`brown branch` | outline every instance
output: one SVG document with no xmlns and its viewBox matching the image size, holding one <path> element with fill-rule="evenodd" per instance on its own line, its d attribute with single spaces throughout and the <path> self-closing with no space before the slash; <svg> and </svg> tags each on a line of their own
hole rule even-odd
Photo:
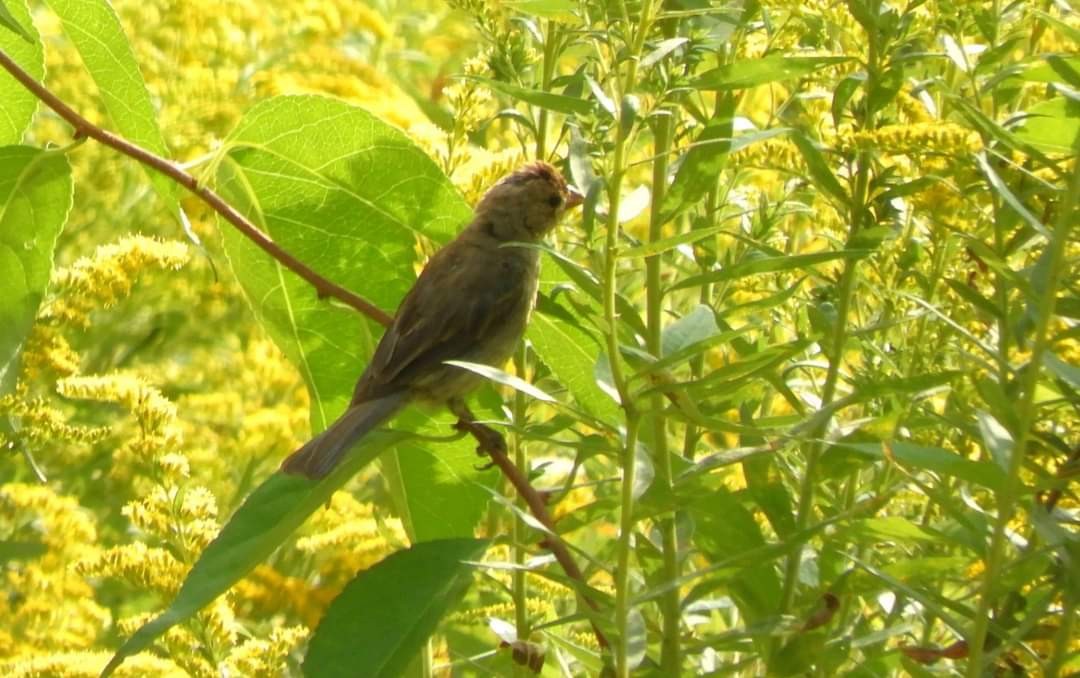
<svg viewBox="0 0 1080 678">
<path fill-rule="evenodd" d="M 525 502 L 534 518 L 544 526 L 549 533 L 542 543 L 553 555 L 568 577 L 580 583 L 585 588 L 589 587 L 583 574 L 560 535 L 556 531 L 554 522 L 541 495 L 531 484 L 507 454 L 505 442 L 498 432 L 482 424 L 477 423 L 471 412 L 462 402 L 450 403 L 450 410 L 459 417 L 458 428 L 471 434 L 478 443 L 477 453 L 490 457 L 493 464 L 499 468 Z M 601 630 L 593 623 L 593 630 L 601 647 L 608 647 L 609 643 Z M 601 606 L 587 595 L 580 595 L 592 610 L 599 611 Z"/>
<path fill-rule="evenodd" d="M 0 65 L 27 89 L 73 127 L 75 138 L 89 137 L 159 172 L 186 188 L 219 214 L 262 250 L 314 287 L 320 298 L 333 297 L 386 327 L 391 323 L 392 317 L 365 299 L 323 277 L 287 252 L 210 188 L 199 184 L 197 179 L 171 162 L 115 134 L 95 125 L 79 114 L 21 68 L 4 51 L 0 49 Z"/>
<path fill-rule="evenodd" d="M 88 121 L 25 71 L 0 48 L 0 65 L 27 89 L 73 127 L 75 138 L 91 138 L 159 172 L 189 190 L 270 256 L 313 286 L 320 297 L 335 298 L 384 326 L 389 326 L 394 318 L 363 298 L 325 278 L 292 256 L 215 192 L 199 183 L 196 178 L 168 160 Z M 463 427 L 475 437 L 481 448 L 502 471 L 528 506 L 533 515 L 550 533 L 544 544 L 552 553 L 568 577 L 587 586 L 584 576 L 565 543 L 558 534 L 542 497 L 507 456 L 504 444 L 500 447 L 479 429 L 483 429 L 498 436 L 496 432 L 473 421 L 470 414 L 469 421 L 462 420 Z M 594 623 L 593 627 L 601 647 L 608 647 L 608 640 Z M 586 595 L 581 596 L 593 610 L 599 610 L 598 604 Z"/>
</svg>

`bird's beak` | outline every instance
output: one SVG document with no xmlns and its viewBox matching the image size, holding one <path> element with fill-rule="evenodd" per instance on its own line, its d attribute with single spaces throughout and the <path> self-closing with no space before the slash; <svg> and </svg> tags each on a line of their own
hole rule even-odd
<svg viewBox="0 0 1080 678">
<path fill-rule="evenodd" d="M 568 194 L 565 206 L 567 210 L 571 209 L 580 205 L 584 202 L 585 197 L 575 186 L 568 186 L 567 188 Z"/>
</svg>

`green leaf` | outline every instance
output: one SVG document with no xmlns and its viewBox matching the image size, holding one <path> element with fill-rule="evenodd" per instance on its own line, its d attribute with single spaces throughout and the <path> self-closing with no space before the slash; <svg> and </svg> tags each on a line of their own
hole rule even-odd
<svg viewBox="0 0 1080 678">
<path fill-rule="evenodd" d="M 499 478 L 498 472 L 478 469 L 484 461 L 477 455 L 475 439 L 469 437 L 433 443 L 419 440 L 407 441 L 386 452 L 380 460 L 384 473 L 392 462 L 388 457 L 393 456 L 396 460 L 398 491 L 394 496 L 408 535 L 413 542 L 472 536 L 489 500 L 489 495 L 485 489 Z M 456 418 L 444 409 L 428 412 L 422 407 L 405 409 L 391 424 L 397 430 L 416 430 L 442 436 L 452 433 Z"/>
<path fill-rule="evenodd" d="M 800 133 L 791 134 L 791 139 L 799 149 L 806 163 L 814 183 L 821 189 L 830 194 L 842 204 L 846 205 L 849 199 L 846 191 L 834 175 L 829 165 L 825 160 L 816 142 Z"/>
<path fill-rule="evenodd" d="M 727 558 L 763 547 L 766 543 L 760 528 L 752 513 L 746 509 L 737 497 L 724 488 L 716 488 L 701 495 L 686 506 L 695 523 L 694 542 L 705 553 L 717 559 L 721 556 Z M 749 623 L 761 622 L 776 610 L 780 595 L 779 581 L 773 568 L 754 566 L 739 569 L 733 572 L 728 584 L 731 588 L 731 594 Z"/>
<path fill-rule="evenodd" d="M 593 105 L 588 101 L 574 97 L 522 87 L 513 84 L 482 77 L 470 77 L 470 79 L 477 81 L 492 89 L 523 102 L 567 115 L 590 115 L 593 110 Z"/>
<path fill-rule="evenodd" d="M 675 37 L 666 39 L 657 44 L 646 56 L 641 59 L 640 68 L 648 68 L 657 63 L 669 54 L 688 42 L 690 38 L 682 37 Z"/>
<path fill-rule="evenodd" d="M 301 476 L 274 473 L 251 494 L 200 556 L 166 611 L 141 627 L 121 646 L 102 673 L 103 678 L 113 672 L 124 659 L 145 649 L 157 638 L 171 627 L 187 619 L 227 590 L 272 553 L 314 511 L 329 501 L 331 495 L 361 468 L 375 459 L 380 452 L 406 438 L 408 434 L 398 432 L 388 433 L 377 431 L 367 434 L 352 452 L 330 475 L 317 483 Z"/>
<path fill-rule="evenodd" d="M 719 333 L 719 331 L 712 308 L 702 304 L 698 304 L 682 317 L 663 328 L 661 338 L 663 358 L 669 356 L 691 345 L 709 338 Z"/>
<path fill-rule="evenodd" d="M 725 267 L 715 271 L 686 278 L 672 286 L 669 291 L 701 286 L 702 283 L 725 281 L 753 275 L 800 269 L 826 262 L 841 259 L 853 260 L 863 258 L 869 254 L 869 250 L 843 250 L 831 252 L 819 252 L 799 255 L 762 257 Z"/>
<path fill-rule="evenodd" d="M 33 35 L 23 27 L 23 22 L 33 25 L 26 13 L 25 3 L 16 0 L 12 0 L 12 4 L 17 8 L 15 12 L 21 15 L 17 18 L 7 7 L 7 2 L 4 0 L 0 0 L 0 26 L 6 28 L 21 37 L 25 42 L 32 43 L 36 42 L 36 34 Z M 3 51 L 7 52 L 6 47 Z"/>
<path fill-rule="evenodd" d="M 985 446 L 992 458 L 1003 471 L 1008 472 L 1010 467 L 1010 462 L 1014 449 L 1014 443 L 1011 433 L 990 413 L 981 410 L 976 412 L 979 430 Z"/>
<path fill-rule="evenodd" d="M 1080 389 L 1080 368 L 1065 362 L 1052 353 L 1044 353 L 1043 363 L 1052 373 L 1070 385 L 1073 389 Z"/>
<path fill-rule="evenodd" d="M 661 223 L 666 223 L 683 211 L 700 201 L 709 190 L 716 187 L 719 174 L 724 168 L 732 143 L 734 97 L 726 96 L 719 112 L 706 125 L 696 138 L 665 194 L 661 210 Z"/>
<path fill-rule="evenodd" d="M 395 309 L 415 279 L 417 237 L 444 244 L 472 214 L 440 169 L 403 134 L 363 110 L 333 99 L 310 96 L 289 97 L 265 100 L 249 111 L 226 141 L 227 157 L 218 175 L 222 192 L 278 243 L 323 276 L 360 293 L 382 309 Z M 322 302 L 312 288 L 229 227 L 222 229 L 229 259 L 258 317 L 287 356 L 300 367 L 312 397 L 312 428 L 322 431 L 345 406 L 382 329 L 353 311 Z"/>
<path fill-rule="evenodd" d="M 0 30 L 0 49 L 25 71 L 39 81 L 44 77 L 44 52 L 24 0 L 14 0 L 10 2 L 11 12 L 0 0 L 0 22 L 16 32 Z M 38 103 L 37 98 L 4 70 L 0 70 L 0 146 L 19 143 L 32 119 Z M 3 20 L 5 15 L 11 20 L 11 26 Z"/>
<path fill-rule="evenodd" d="M 1051 83 L 1058 82 L 1065 82 L 1075 87 L 1079 85 L 1075 82 L 1070 82 L 1080 71 L 1080 57 L 1047 56 L 1014 76 L 1026 81 Z"/>
<path fill-rule="evenodd" d="M 312 96 L 290 96 L 266 100 L 249 111 L 226 141 L 227 158 L 220 165 L 219 180 L 223 194 L 277 242 L 323 276 L 358 292 L 381 308 L 394 310 L 414 282 L 418 239 L 443 244 L 471 219 L 471 211 L 439 168 L 407 136 L 362 109 L 334 99 Z M 310 393 L 312 430 L 324 429 L 345 407 L 383 329 L 352 310 L 322 301 L 309 285 L 285 269 L 231 228 L 224 228 L 223 237 L 230 262 L 258 318 L 287 357 L 299 368 Z M 487 500 L 475 484 L 480 477 L 469 442 L 435 443 L 435 457 L 403 450 L 401 462 L 403 511 L 411 516 L 410 533 L 417 537 L 470 535 L 472 527 L 463 525 L 469 516 L 478 517 Z M 393 425 L 445 437 L 453 420 L 443 413 L 425 416 L 404 412 Z M 450 520 L 444 512 L 446 502 L 459 508 Z"/>
<path fill-rule="evenodd" d="M 1045 152 L 1053 153 L 1076 154 L 1080 149 L 1080 101 L 1059 96 L 1031 107 L 1027 112 L 1028 116 L 1015 132 L 1017 138 Z"/>
<path fill-rule="evenodd" d="M 613 423 L 620 420 L 620 411 L 617 405 L 596 383 L 594 376 L 594 366 L 602 348 L 594 337 L 577 325 L 553 314 L 538 312 L 533 314 L 525 335 L 540 358 L 552 371 L 555 377 L 566 387 L 583 410 L 604 422 Z M 540 289 L 546 292 L 570 281 L 564 271 L 545 258 L 541 273 Z M 576 318 L 577 314 L 560 305 L 560 309 L 570 318 Z"/>
<path fill-rule="evenodd" d="M 807 75 L 825 66 L 849 61 L 852 57 L 838 56 L 789 57 L 775 54 L 762 58 L 739 61 L 716 68 L 706 72 L 690 83 L 691 87 L 710 90 L 732 90 L 746 88 Z"/>
<path fill-rule="evenodd" d="M 903 543 L 915 541 L 925 541 L 936 542 L 940 540 L 940 536 L 921 527 L 900 516 L 881 517 L 869 518 L 852 523 L 848 530 L 852 534 L 862 538 L 862 542 L 876 544 L 883 541 L 895 541 Z"/>
<path fill-rule="evenodd" d="M 157 115 L 130 44 L 115 12 L 107 0 L 46 0 L 60 19 L 65 33 L 75 46 L 100 92 L 103 102 L 117 133 L 129 140 L 162 157 L 168 157 L 169 153 L 157 121 Z M 168 212 L 183 225 L 183 219 L 177 197 L 178 187 L 173 181 L 153 170 L 144 166 L 154 188 L 164 203 Z"/>
<path fill-rule="evenodd" d="M 600 346 L 591 336 L 572 324 L 547 314 L 536 313 L 531 320 L 526 335 L 542 361 L 547 365 L 562 384 L 568 389 L 582 409 L 601 420 L 610 423 L 618 421 L 619 406 L 595 383 L 594 368 L 597 357 L 600 353 Z"/>
<path fill-rule="evenodd" d="M 854 452 L 864 457 L 877 460 L 888 459 L 920 469 L 947 475 L 997 491 L 1004 487 L 1005 475 L 1000 468 L 990 462 L 979 462 L 965 458 L 942 448 L 924 446 L 898 441 L 887 443 L 838 443 L 837 448 Z"/>
<path fill-rule="evenodd" d="M 473 569 L 466 561 L 477 560 L 489 542 L 476 539 L 455 539 L 425 542 L 393 554 L 372 567 L 359 573 L 333 602 L 313 635 L 303 665 L 304 675 L 329 678 L 346 677 L 395 678 L 403 673 L 437 627 L 443 616 L 463 598 L 473 579 Z"/>
<path fill-rule="evenodd" d="M 508 0 L 505 5 L 521 13 L 539 16 L 552 19 L 560 19 L 573 18 L 573 11 L 578 8 L 578 3 L 573 0 Z"/>
<path fill-rule="evenodd" d="M 8 391 L 14 384 L 22 344 L 32 325 L 48 284 L 57 238 L 67 219 L 73 201 L 73 188 L 70 166 L 64 153 L 21 146 L 0 147 L 0 328 L 0 394 Z"/>
</svg>

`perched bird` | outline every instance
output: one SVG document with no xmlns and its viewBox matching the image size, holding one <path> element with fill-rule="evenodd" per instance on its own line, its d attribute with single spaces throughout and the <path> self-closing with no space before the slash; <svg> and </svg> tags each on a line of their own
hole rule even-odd
<svg viewBox="0 0 1080 678">
<path fill-rule="evenodd" d="M 556 169 L 544 162 L 534 162 L 505 177 L 483 196 L 468 227 L 432 257 L 402 302 L 355 389 L 349 408 L 330 426 L 283 461 L 282 470 L 316 479 L 327 475 L 355 443 L 414 399 L 447 404 L 461 417 L 463 396 L 484 380 L 478 374 L 444 363 L 450 359 L 499 366 L 509 360 L 522 336 L 536 298 L 540 257 L 537 248 L 517 246 L 512 243 L 537 243 L 552 229 L 566 210 L 582 203 L 582 195 L 567 183 Z"/>
</svg>

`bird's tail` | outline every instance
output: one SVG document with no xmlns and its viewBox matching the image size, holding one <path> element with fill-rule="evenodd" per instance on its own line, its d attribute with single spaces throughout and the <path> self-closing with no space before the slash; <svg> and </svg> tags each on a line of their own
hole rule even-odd
<svg viewBox="0 0 1080 678">
<path fill-rule="evenodd" d="M 401 392 L 354 404 L 325 430 L 285 459 L 280 468 L 284 473 L 303 475 L 313 479 L 322 479 L 338 464 L 348 450 L 366 434 L 398 411 L 405 403 L 407 392 Z"/>
</svg>

